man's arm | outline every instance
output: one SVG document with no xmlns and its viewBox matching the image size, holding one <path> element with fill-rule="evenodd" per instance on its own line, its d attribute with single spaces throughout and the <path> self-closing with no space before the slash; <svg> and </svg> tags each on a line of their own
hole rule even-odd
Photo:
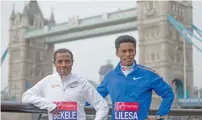
<svg viewBox="0 0 202 120">
<path fill-rule="evenodd" d="M 161 96 L 162 100 L 161 104 L 159 108 L 159 109 L 156 114 L 162 116 L 163 116 L 167 115 L 170 111 L 174 98 L 174 94 L 171 87 L 158 75 L 156 73 L 152 73 L 151 78 L 151 85 L 152 89 L 156 92 L 157 95 Z"/>
<path fill-rule="evenodd" d="M 97 90 L 104 99 L 109 93 L 107 87 L 107 76 L 105 76 L 103 80 L 99 86 L 98 85 Z"/>
<path fill-rule="evenodd" d="M 95 120 L 106 120 L 108 115 L 109 108 L 107 102 L 105 100 L 96 90 L 87 80 L 84 80 L 84 97 L 88 103 L 89 103 L 95 108 L 96 112 L 96 116 Z"/>
<path fill-rule="evenodd" d="M 97 92 L 101 94 L 100 95 L 104 98 L 109 94 L 107 89 L 106 86 L 106 80 L 107 82 L 106 76 L 101 83 L 97 88 Z M 86 101 L 86 106 L 90 106 L 91 105 L 87 102 Z"/>
<path fill-rule="evenodd" d="M 22 103 L 25 103 L 32 104 L 37 107 L 41 109 L 47 109 L 48 111 L 49 112 L 50 112 L 56 108 L 57 106 L 57 105 L 47 99 L 43 97 L 43 80 L 42 80 L 39 82 L 34 86 L 28 90 L 24 93 L 23 94 L 22 99 Z"/>
</svg>

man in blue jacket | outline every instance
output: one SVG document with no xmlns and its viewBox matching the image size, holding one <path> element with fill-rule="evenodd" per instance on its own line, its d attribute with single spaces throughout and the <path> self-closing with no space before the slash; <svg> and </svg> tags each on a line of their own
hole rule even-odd
<svg viewBox="0 0 202 120">
<path fill-rule="evenodd" d="M 120 59 L 120 61 L 116 67 L 116 68 L 108 72 L 105 76 L 101 84 L 98 86 L 97 90 L 104 98 L 109 94 L 111 98 L 112 102 L 112 120 L 143 120 L 148 119 L 148 112 L 151 104 L 152 98 L 152 91 L 154 90 L 157 94 L 157 95 L 161 96 L 162 100 L 160 107 L 156 114 L 156 120 L 163 120 L 165 116 L 169 113 L 174 97 L 172 89 L 159 75 L 152 70 L 142 65 L 138 65 L 134 59 L 136 52 L 136 40 L 132 36 L 126 35 L 122 35 L 124 36 L 120 36 L 115 40 L 116 54 Z"/>
</svg>

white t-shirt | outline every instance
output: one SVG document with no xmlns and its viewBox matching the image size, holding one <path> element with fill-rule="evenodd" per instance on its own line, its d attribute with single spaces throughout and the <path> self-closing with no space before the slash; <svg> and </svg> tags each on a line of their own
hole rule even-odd
<svg viewBox="0 0 202 120">
<path fill-rule="evenodd" d="M 124 75 L 126 76 L 133 71 L 134 65 L 134 64 L 130 66 L 121 66 L 121 69 Z"/>
</svg>

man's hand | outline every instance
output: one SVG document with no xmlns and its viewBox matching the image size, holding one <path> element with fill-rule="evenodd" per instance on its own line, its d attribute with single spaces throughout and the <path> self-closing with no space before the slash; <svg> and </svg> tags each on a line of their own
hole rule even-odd
<svg viewBox="0 0 202 120">
<path fill-rule="evenodd" d="M 58 106 L 49 113 L 53 114 L 59 114 Z"/>
<path fill-rule="evenodd" d="M 157 120 L 156 117 L 152 116 L 148 117 L 149 118 L 145 120 Z"/>
<path fill-rule="evenodd" d="M 151 117 L 147 117 L 149 118 L 145 120 L 157 120 L 157 118 L 153 116 L 149 116 Z M 164 116 L 162 119 L 165 118 Z"/>
</svg>

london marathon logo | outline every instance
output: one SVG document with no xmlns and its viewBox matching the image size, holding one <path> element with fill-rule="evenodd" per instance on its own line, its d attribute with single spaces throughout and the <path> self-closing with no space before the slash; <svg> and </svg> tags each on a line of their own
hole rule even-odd
<svg viewBox="0 0 202 120">
<path fill-rule="evenodd" d="M 115 120 L 138 120 L 138 116 L 137 113 L 139 109 L 139 103 L 137 102 L 116 102 L 115 105 L 114 109 L 115 113 Z"/>
<path fill-rule="evenodd" d="M 60 114 L 54 115 L 53 116 L 53 120 L 77 120 L 77 103 L 75 102 L 53 102 L 58 105 L 59 113 Z"/>
</svg>

